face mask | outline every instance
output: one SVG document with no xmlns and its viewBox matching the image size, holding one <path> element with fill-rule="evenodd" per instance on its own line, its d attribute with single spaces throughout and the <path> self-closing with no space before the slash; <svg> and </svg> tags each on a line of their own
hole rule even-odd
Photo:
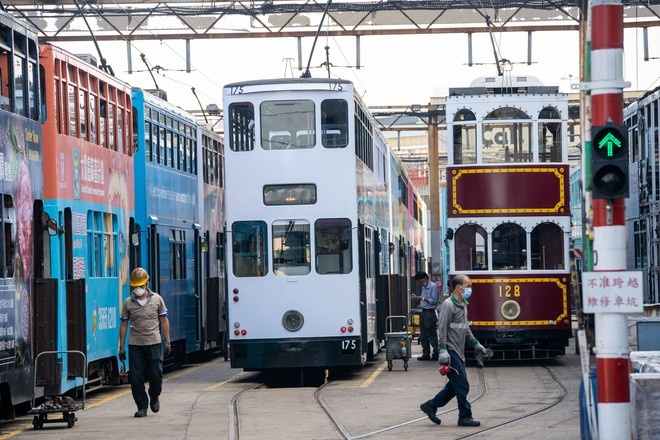
<svg viewBox="0 0 660 440">
<path fill-rule="evenodd" d="M 472 288 L 470 287 L 466 288 L 464 288 L 464 290 L 463 295 L 462 295 L 465 300 L 469 299 L 472 293 Z"/>
<path fill-rule="evenodd" d="M 134 293 L 137 297 L 141 297 L 145 293 L 146 289 L 143 287 L 137 287 L 134 289 Z"/>
</svg>

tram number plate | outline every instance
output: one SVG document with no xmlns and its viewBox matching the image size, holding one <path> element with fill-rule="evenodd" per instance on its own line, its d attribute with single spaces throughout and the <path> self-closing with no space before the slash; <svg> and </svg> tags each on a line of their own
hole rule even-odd
<svg viewBox="0 0 660 440">
<path fill-rule="evenodd" d="M 357 347 L 357 341 L 355 340 L 342 340 L 341 343 L 341 350 L 343 354 L 354 353 Z"/>
</svg>

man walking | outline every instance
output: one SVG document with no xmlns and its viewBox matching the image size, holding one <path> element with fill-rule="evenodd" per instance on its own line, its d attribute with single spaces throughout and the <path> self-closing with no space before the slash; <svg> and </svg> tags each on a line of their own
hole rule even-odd
<svg viewBox="0 0 660 440">
<path fill-rule="evenodd" d="M 438 292 L 436 284 L 430 281 L 428 274 L 425 272 L 419 272 L 415 275 L 415 279 L 419 282 L 421 286 L 420 304 L 421 311 L 420 334 L 420 340 L 422 347 L 422 355 L 416 358 L 421 361 L 428 360 L 438 360 L 437 343 L 437 324 L 438 320 L 436 310 L 438 299 Z M 431 347 L 433 352 L 431 356 Z"/>
<path fill-rule="evenodd" d="M 163 357 L 170 353 L 170 326 L 167 309 L 162 297 L 148 288 L 149 275 L 145 269 L 138 267 L 131 272 L 130 284 L 133 288 L 131 295 L 125 300 L 122 307 L 119 340 L 119 359 L 123 361 L 127 358 L 124 346 L 128 327 L 130 322 L 129 348 L 130 368 L 129 374 L 132 394 L 137 407 L 134 417 L 146 417 L 148 405 L 155 414 L 160 410 L 159 396 L 162 390 L 163 368 Z M 147 376 L 149 381 L 149 388 L 147 396 L 144 383 Z"/>
</svg>

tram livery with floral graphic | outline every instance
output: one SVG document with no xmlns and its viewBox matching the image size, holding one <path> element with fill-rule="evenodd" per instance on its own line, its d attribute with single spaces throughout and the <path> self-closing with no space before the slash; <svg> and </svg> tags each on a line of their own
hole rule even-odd
<svg viewBox="0 0 660 440">
<path fill-rule="evenodd" d="M 568 99 L 556 87 L 545 87 L 533 76 L 479 78 L 469 87 L 450 89 L 446 104 L 448 149 L 445 243 L 449 249 L 449 277 L 461 273 L 467 274 L 474 285 L 468 313 L 474 334 L 484 345 L 492 349 L 496 360 L 541 359 L 562 356 L 572 334 L 569 258 L 570 211 L 567 142 Z"/>
</svg>

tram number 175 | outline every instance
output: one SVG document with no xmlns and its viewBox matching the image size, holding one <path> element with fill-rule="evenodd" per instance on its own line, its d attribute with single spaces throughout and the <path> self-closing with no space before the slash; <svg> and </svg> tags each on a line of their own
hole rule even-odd
<svg viewBox="0 0 660 440">
<path fill-rule="evenodd" d="M 341 343 L 341 349 L 342 353 L 354 353 L 357 347 L 357 342 L 354 338 L 353 340 L 342 340 Z"/>
</svg>

